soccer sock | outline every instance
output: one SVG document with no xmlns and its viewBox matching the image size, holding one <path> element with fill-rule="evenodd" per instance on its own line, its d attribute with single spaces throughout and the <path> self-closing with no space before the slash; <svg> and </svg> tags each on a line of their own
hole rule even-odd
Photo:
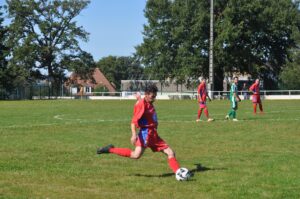
<svg viewBox="0 0 300 199">
<path fill-rule="evenodd" d="M 202 113 L 202 109 L 199 109 L 198 112 L 198 118 L 196 119 L 200 119 Z"/>
<path fill-rule="evenodd" d="M 179 164 L 176 159 L 177 158 L 173 157 L 168 159 L 169 166 L 173 171 L 175 174 L 176 172 L 180 167 Z"/>
<path fill-rule="evenodd" d="M 233 109 L 232 109 L 228 112 L 228 116 L 231 117 L 233 114 Z"/>
<path fill-rule="evenodd" d="M 131 150 L 127 148 L 110 148 L 109 151 L 111 153 L 116 154 L 120 156 L 126 157 L 130 157 L 131 155 Z"/>
<path fill-rule="evenodd" d="M 259 108 L 261 112 L 263 112 L 263 108 L 261 103 L 259 103 Z"/>
<path fill-rule="evenodd" d="M 254 114 L 256 114 L 257 104 L 255 103 L 254 102 L 253 107 Z"/>
<path fill-rule="evenodd" d="M 232 110 L 232 115 L 235 120 L 236 117 L 236 111 L 234 110 Z"/>
<path fill-rule="evenodd" d="M 204 112 L 207 118 L 209 118 L 209 115 L 207 107 L 205 110 L 204 108 Z"/>
</svg>

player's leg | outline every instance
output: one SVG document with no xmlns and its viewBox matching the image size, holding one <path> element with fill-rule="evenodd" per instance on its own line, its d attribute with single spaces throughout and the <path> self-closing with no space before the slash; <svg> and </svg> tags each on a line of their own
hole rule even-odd
<svg viewBox="0 0 300 199">
<path fill-rule="evenodd" d="M 196 119 L 197 122 L 201 120 L 200 119 L 202 113 L 202 109 L 203 110 L 200 106 L 198 110 L 197 121 Z"/>
<path fill-rule="evenodd" d="M 180 167 L 180 166 L 175 156 L 175 154 L 173 150 L 169 147 L 161 151 L 164 153 L 168 156 L 168 160 L 169 166 L 175 174 L 176 172 Z"/>
<path fill-rule="evenodd" d="M 257 103 L 253 103 L 253 114 L 256 114 L 257 113 L 256 109 L 257 111 Z"/>
<path fill-rule="evenodd" d="M 231 108 L 226 117 L 224 118 L 228 119 L 232 117 L 233 118 L 235 118 L 235 113 L 236 101 L 233 99 L 230 100 L 231 104 Z"/>
<path fill-rule="evenodd" d="M 198 112 L 197 120 L 201 120 L 200 119 L 202 112 L 202 110 L 204 109 L 200 108 L 199 107 Z"/>
<path fill-rule="evenodd" d="M 259 108 L 261 113 L 263 113 L 263 108 L 262 103 L 259 103 Z"/>
<path fill-rule="evenodd" d="M 136 146 L 135 150 L 131 152 L 130 158 L 135 159 L 139 159 L 143 154 L 145 150 L 145 148 L 140 146 Z"/>
<path fill-rule="evenodd" d="M 207 118 L 208 119 L 209 119 L 209 115 L 207 107 L 204 108 L 204 113 Z"/>
<path fill-rule="evenodd" d="M 170 168 L 171 168 L 174 173 L 180 168 L 180 166 L 175 156 L 175 153 L 169 146 L 165 141 L 158 136 L 155 136 L 148 140 L 149 142 L 148 141 L 149 146 L 153 152 L 162 152 L 167 155 L 168 159 L 168 163 Z"/>
<path fill-rule="evenodd" d="M 233 104 L 232 111 L 233 109 L 232 115 L 233 121 L 238 121 L 236 117 L 236 112 L 238 108 L 238 102 L 234 101 L 236 102 Z"/>
<path fill-rule="evenodd" d="M 146 148 L 144 148 L 140 146 L 136 146 L 135 150 L 133 152 L 131 149 L 127 148 L 111 148 L 109 151 L 109 153 L 112 153 L 120 156 L 127 157 L 134 159 L 139 159 L 142 155 L 145 149 Z"/>
<path fill-rule="evenodd" d="M 229 119 L 232 115 L 232 107 L 227 114 L 225 118 L 225 119 Z"/>
<path fill-rule="evenodd" d="M 235 119 L 236 119 L 236 109 L 232 109 L 232 118 Z"/>
<path fill-rule="evenodd" d="M 232 115 L 232 105 L 233 107 L 232 103 L 232 99 L 230 99 L 230 101 L 231 107 L 229 111 L 225 117 L 225 119 L 229 119 Z"/>
<path fill-rule="evenodd" d="M 256 114 L 257 113 L 256 109 L 257 111 L 257 105 L 258 99 L 257 95 L 253 94 L 255 95 L 252 95 L 253 110 L 253 114 Z"/>
<path fill-rule="evenodd" d="M 259 95 L 258 101 L 259 105 L 260 113 L 263 113 L 263 108 L 262 103 Z"/>
<path fill-rule="evenodd" d="M 112 153 L 120 156 L 127 157 L 134 159 L 136 159 L 140 158 L 144 151 L 144 148 L 140 146 L 136 146 L 135 150 L 133 152 L 131 149 L 127 148 L 116 148 L 112 145 L 108 145 L 108 146 L 102 148 L 98 148 L 97 150 L 97 154 L 110 153 Z"/>
<path fill-rule="evenodd" d="M 208 123 L 209 122 L 214 120 L 214 119 L 209 117 L 209 114 L 208 109 L 209 108 L 205 107 L 204 112 L 207 118 Z"/>
</svg>

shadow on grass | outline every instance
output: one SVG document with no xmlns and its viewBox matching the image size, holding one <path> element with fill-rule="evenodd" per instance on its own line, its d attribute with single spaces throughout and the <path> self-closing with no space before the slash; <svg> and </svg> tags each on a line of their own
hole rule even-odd
<svg viewBox="0 0 300 199">
<path fill-rule="evenodd" d="M 227 168 L 210 168 L 203 166 L 199 163 L 194 165 L 197 167 L 195 168 L 190 170 L 190 172 L 192 173 L 192 177 L 195 173 L 200 172 L 212 171 L 223 170 L 227 170 Z M 157 178 L 163 177 L 167 177 L 174 176 L 174 173 L 166 173 L 158 175 L 142 174 L 132 174 L 132 176 L 143 177 L 159 177 Z"/>
</svg>

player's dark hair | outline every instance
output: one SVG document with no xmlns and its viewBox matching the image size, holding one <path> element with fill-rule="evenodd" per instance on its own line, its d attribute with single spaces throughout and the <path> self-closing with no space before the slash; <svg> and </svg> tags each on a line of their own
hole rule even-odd
<svg viewBox="0 0 300 199">
<path fill-rule="evenodd" d="M 148 84 L 145 88 L 145 93 L 157 93 L 158 89 L 156 85 L 154 84 Z"/>
</svg>

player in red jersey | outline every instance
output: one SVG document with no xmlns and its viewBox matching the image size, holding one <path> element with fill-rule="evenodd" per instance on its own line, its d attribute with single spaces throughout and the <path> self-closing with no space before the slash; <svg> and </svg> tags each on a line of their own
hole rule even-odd
<svg viewBox="0 0 300 199">
<path fill-rule="evenodd" d="M 201 82 L 198 87 L 198 99 L 199 107 L 198 111 L 197 120 L 195 121 L 199 122 L 203 109 L 205 114 L 207 118 L 208 123 L 209 122 L 214 120 L 213 119 L 209 117 L 209 115 L 206 103 L 206 99 L 208 96 L 209 100 L 211 100 L 208 95 L 206 87 L 206 82 L 205 78 L 201 78 Z"/>
<path fill-rule="evenodd" d="M 253 94 L 252 97 L 253 106 L 253 110 L 254 112 L 252 113 L 256 114 L 257 104 L 259 104 L 260 113 L 263 113 L 263 109 L 261 100 L 260 95 L 259 86 L 260 80 L 258 79 L 256 79 L 255 83 L 252 84 L 249 89 Z"/>
<path fill-rule="evenodd" d="M 158 122 L 156 112 L 153 103 L 156 97 L 158 89 L 155 85 L 149 85 L 145 90 L 145 97 L 137 101 L 134 107 L 134 111 L 133 116 L 131 123 L 131 132 L 132 130 L 131 143 L 136 146 L 133 151 L 128 148 L 116 148 L 111 144 L 105 147 L 97 149 L 97 154 L 110 153 L 116 154 L 122 156 L 134 159 L 139 159 L 143 154 L 146 148 L 151 148 L 153 152 L 162 152 L 167 155 L 170 168 L 172 169 L 174 173 L 180 168 L 179 164 L 176 159 L 174 152 L 164 140 L 160 138 L 157 132 Z M 136 130 L 139 127 L 139 132 L 137 135 Z"/>
</svg>

